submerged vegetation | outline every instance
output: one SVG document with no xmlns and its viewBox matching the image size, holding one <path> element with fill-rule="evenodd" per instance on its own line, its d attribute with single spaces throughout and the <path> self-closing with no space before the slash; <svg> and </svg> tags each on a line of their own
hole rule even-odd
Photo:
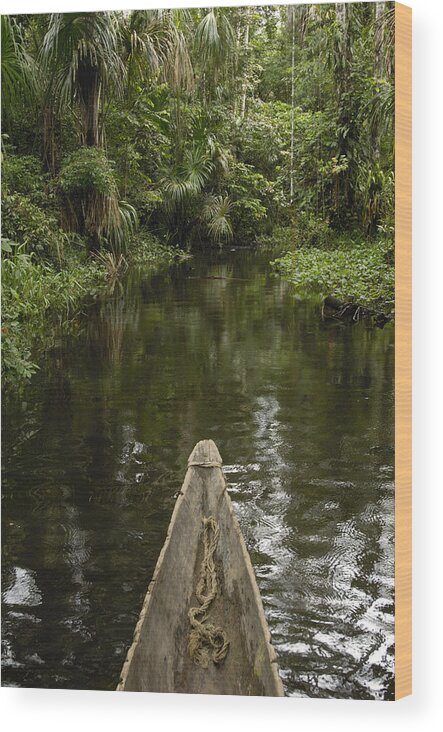
<svg viewBox="0 0 443 732">
<path fill-rule="evenodd" d="M 392 3 L 372 3 L 159 10 L 2 16 L 2 141 L 3 365 L 10 377 L 28 377 L 35 368 L 32 352 L 39 341 L 40 351 L 54 340 L 55 327 L 69 322 L 109 279 L 121 276 L 131 264 L 145 265 L 172 259 L 195 246 L 254 245 L 283 231 L 286 255 L 276 266 L 281 275 L 306 288 L 355 298 L 363 304 L 388 305 L 393 298 L 393 197 L 394 12 Z"/>
</svg>

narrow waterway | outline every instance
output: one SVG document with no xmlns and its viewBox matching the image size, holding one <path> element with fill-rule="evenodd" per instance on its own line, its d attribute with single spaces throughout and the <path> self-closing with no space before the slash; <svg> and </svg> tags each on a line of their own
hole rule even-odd
<svg viewBox="0 0 443 732">
<path fill-rule="evenodd" d="M 3 587 L 3 685 L 91 689 L 115 689 L 145 591 L 159 554 L 192 446 L 202 438 L 214 438 L 222 455 L 229 488 L 254 565 L 287 695 L 320 697 L 393 698 L 394 488 L 393 478 L 394 336 L 392 325 L 382 330 L 323 322 L 316 307 L 296 300 L 290 286 L 270 274 L 269 254 L 238 250 L 200 255 L 153 277 L 133 274 L 113 297 L 95 308 L 81 336 L 62 341 L 20 397 L 5 396 L 3 407 Z"/>
</svg>

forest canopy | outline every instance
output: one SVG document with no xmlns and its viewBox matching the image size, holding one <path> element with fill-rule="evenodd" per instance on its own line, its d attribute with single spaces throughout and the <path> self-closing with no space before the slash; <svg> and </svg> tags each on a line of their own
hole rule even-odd
<svg viewBox="0 0 443 732">
<path fill-rule="evenodd" d="M 40 284 L 34 305 L 40 315 L 60 309 L 58 296 L 50 306 L 43 306 L 40 294 L 57 275 L 69 297 L 62 307 L 74 309 L 80 297 L 75 282 L 93 290 L 103 278 L 103 256 L 111 269 L 126 261 L 168 256 L 167 250 L 228 244 L 256 246 L 266 240 L 278 240 L 289 258 L 280 269 L 290 279 L 297 269 L 294 250 L 302 246 L 323 250 L 351 243 L 383 243 L 383 266 L 392 264 L 394 188 L 393 165 L 394 75 L 394 4 L 370 3 L 159 10 L 2 16 L 2 249 L 5 263 L 3 305 L 7 364 L 26 372 L 27 357 L 23 348 L 24 320 L 29 317 L 29 301 L 26 305 L 21 287 L 27 276 Z M 378 292 L 377 302 L 389 301 L 390 293 Z"/>
</svg>

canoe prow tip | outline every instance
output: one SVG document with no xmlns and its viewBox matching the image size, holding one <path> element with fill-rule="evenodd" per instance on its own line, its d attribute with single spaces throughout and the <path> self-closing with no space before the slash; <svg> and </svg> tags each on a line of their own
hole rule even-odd
<svg viewBox="0 0 443 732">
<path fill-rule="evenodd" d="M 212 439 L 207 440 L 202 440 L 197 443 L 190 455 L 188 461 L 188 466 L 213 467 L 222 467 L 222 459 L 216 445 Z"/>
</svg>

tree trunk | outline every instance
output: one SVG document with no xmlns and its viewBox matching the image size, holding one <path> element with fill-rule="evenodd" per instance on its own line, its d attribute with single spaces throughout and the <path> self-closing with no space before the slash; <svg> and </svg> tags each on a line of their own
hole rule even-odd
<svg viewBox="0 0 443 732">
<path fill-rule="evenodd" d="M 385 69 L 384 54 L 385 13 L 385 2 L 376 2 L 375 5 L 375 74 L 377 78 L 383 78 Z"/>
<path fill-rule="evenodd" d="M 43 157 L 44 163 L 48 171 L 54 176 L 56 172 L 57 164 L 56 131 L 57 118 L 53 108 L 50 104 L 45 104 L 43 108 Z"/>
<path fill-rule="evenodd" d="M 347 16 L 347 12 L 346 3 L 336 3 L 336 19 L 343 32 L 346 28 Z"/>
<path fill-rule="evenodd" d="M 338 123 L 338 158 L 346 158 L 349 167 L 338 174 L 339 218 L 344 213 L 352 210 L 353 204 L 353 194 L 350 182 L 351 172 L 349 168 L 350 164 L 349 147 L 349 130 L 352 124 L 352 106 L 351 47 L 351 40 L 349 27 L 351 7 L 344 3 L 336 3 L 336 20 L 340 30 L 335 48 L 335 77 L 337 101 Z"/>
<path fill-rule="evenodd" d="M 382 79 L 385 75 L 384 44 L 385 22 L 385 2 L 375 2 L 375 23 L 374 27 L 375 53 L 374 75 L 378 79 Z M 379 124 L 376 124 L 373 134 L 373 152 L 375 161 L 380 159 L 380 133 Z"/>
<path fill-rule="evenodd" d="M 291 139 L 290 162 L 290 202 L 292 205 L 294 198 L 294 148 L 295 126 L 295 9 L 291 7 L 291 29 L 292 33 L 291 46 Z"/>
<path fill-rule="evenodd" d="M 79 61 L 78 72 L 79 98 L 82 123 L 82 144 L 91 147 L 95 147 L 99 146 L 99 125 L 98 121 L 99 111 L 99 78 L 98 69 L 87 59 Z"/>
<path fill-rule="evenodd" d="M 245 58 L 243 74 L 242 90 L 241 99 L 240 115 L 241 119 L 244 119 L 246 111 L 247 83 L 247 76 L 249 65 L 248 61 L 249 47 L 250 19 L 250 10 L 249 6 L 246 10 L 246 24 L 244 34 L 244 48 Z"/>
</svg>

